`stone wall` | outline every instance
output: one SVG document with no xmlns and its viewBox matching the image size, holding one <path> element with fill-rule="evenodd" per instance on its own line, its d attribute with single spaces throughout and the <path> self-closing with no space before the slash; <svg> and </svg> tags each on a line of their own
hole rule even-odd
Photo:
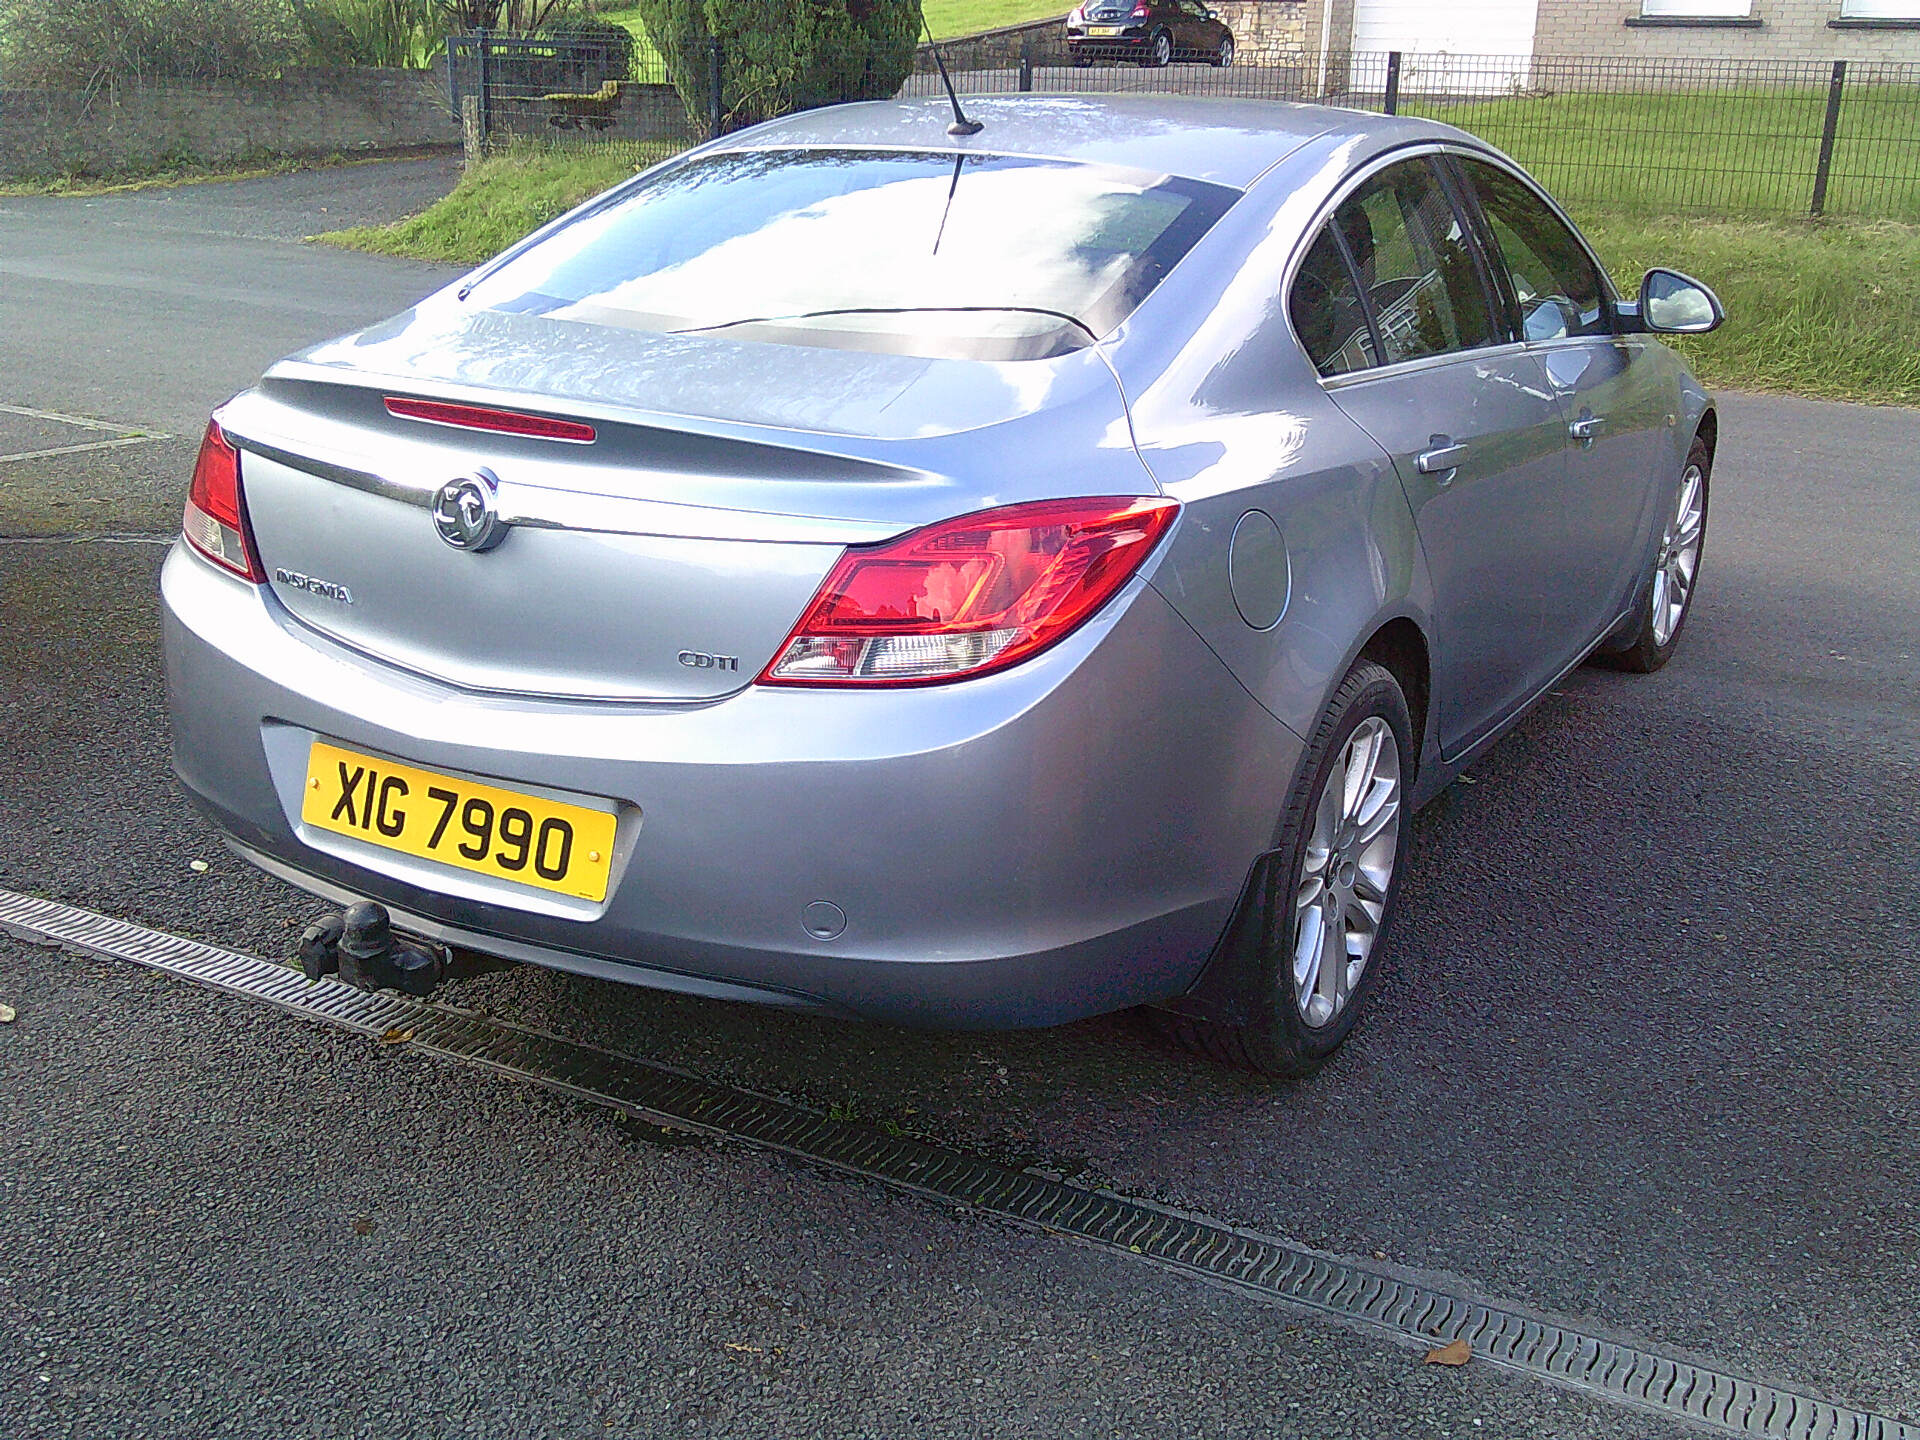
<svg viewBox="0 0 1920 1440">
<path fill-rule="evenodd" d="M 109 175 L 183 162 L 220 163 L 261 155 L 294 155 L 377 150 L 460 143 L 460 128 L 448 105 L 444 76 L 433 71 L 315 68 L 292 71 L 278 79 L 252 83 L 110 87 L 94 93 L 0 89 L 0 180 L 71 174 Z"/>
<path fill-rule="evenodd" d="M 1057 17 L 955 37 L 941 42 L 940 53 L 950 71 L 997 70 L 1017 66 L 1024 49 L 1038 63 L 1057 63 L 1058 57 L 1064 56 L 1065 38 L 1064 18 L 1071 5 L 1066 3 Z M 923 41 L 915 51 L 912 74 L 933 74 L 937 70 L 932 47 Z"/>
<path fill-rule="evenodd" d="M 1309 12 L 1319 8 L 1308 0 L 1212 0 L 1211 7 L 1235 36 L 1236 64 L 1269 65 L 1296 65 L 1309 53 Z"/>
</svg>

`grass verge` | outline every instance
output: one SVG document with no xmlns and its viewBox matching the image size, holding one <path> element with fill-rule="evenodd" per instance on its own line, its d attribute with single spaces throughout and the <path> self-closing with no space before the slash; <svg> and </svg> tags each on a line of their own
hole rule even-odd
<svg viewBox="0 0 1920 1440">
<path fill-rule="evenodd" d="M 1730 316 L 1720 332 L 1677 343 L 1708 386 L 1777 392 L 1878 404 L 1920 404 L 1920 290 L 1910 280 L 1920 269 L 1920 226 L 1886 222 L 1726 221 L 1685 218 L 1637 218 L 1586 207 L 1576 215 L 1624 293 L 1632 296 L 1645 269 L 1658 263 L 1693 274 L 1715 288 Z"/>
<path fill-rule="evenodd" d="M 1043 19 L 1062 20 L 1072 7 L 1072 0 L 923 0 L 923 14 L 935 38 L 942 40 Z"/>
<path fill-rule="evenodd" d="M 57 195 L 88 196 L 184 185 L 252 179 L 316 169 L 379 163 L 448 153 L 446 147 L 429 146 L 380 151 L 376 153 L 346 152 L 293 156 L 267 152 L 217 164 L 185 160 L 161 163 L 108 176 L 68 174 L 0 182 L 0 197 Z"/>
<path fill-rule="evenodd" d="M 1064 18 L 1072 0 L 923 0 L 923 14 L 936 39 L 945 39 L 1045 18 Z M 635 56 L 640 65 L 656 66 L 659 62 L 636 5 L 599 11 L 594 19 L 623 26 L 635 36 L 640 46 Z M 654 74 L 654 69 L 645 69 L 641 73 Z"/>
<path fill-rule="evenodd" d="M 344 247 L 409 258 L 471 265 L 480 263 L 563 212 L 670 155 L 679 148 L 667 143 L 606 144 L 567 152 L 530 146 L 500 153 L 467 172 L 452 193 L 416 216 L 392 224 L 331 232 L 313 238 Z"/>
<path fill-rule="evenodd" d="M 1809 213 L 1827 102 L 1826 88 L 1780 86 L 1756 89 L 1705 88 L 1679 93 L 1567 93 L 1482 100 L 1410 100 L 1401 109 L 1457 125 L 1510 153 L 1568 206 L 1632 207 L 1634 212 L 1797 217 Z M 1910 88 L 1857 85 L 1848 91 L 1839 118 L 1825 207 L 1829 216 L 1920 221 L 1920 158 L 1914 150 L 1920 103 Z"/>
<path fill-rule="evenodd" d="M 1783 392 L 1871 403 L 1920 404 L 1920 289 L 1910 281 L 1920 270 L 1920 227 L 1889 222 L 1738 221 L 1639 217 L 1590 205 L 1575 212 L 1626 295 L 1634 294 L 1643 270 L 1659 263 L 1696 275 L 1719 292 L 1731 317 L 1721 332 L 1680 343 L 1706 383 L 1716 387 Z M 340 232 L 319 238 L 356 248 L 415 258 L 477 264 L 559 213 L 671 153 L 669 145 L 636 145 L 567 152 L 527 148 L 489 160 L 464 178 L 453 193 L 419 216 L 388 226 Z"/>
</svg>

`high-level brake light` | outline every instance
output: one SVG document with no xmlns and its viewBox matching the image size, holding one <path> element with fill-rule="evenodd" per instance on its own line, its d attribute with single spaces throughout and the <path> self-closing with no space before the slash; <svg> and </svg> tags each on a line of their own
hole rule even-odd
<svg viewBox="0 0 1920 1440">
<path fill-rule="evenodd" d="M 383 403 L 393 416 L 459 428 L 575 443 L 592 443 L 596 437 L 595 427 L 583 422 L 490 407 L 390 396 Z"/>
<path fill-rule="evenodd" d="M 1109 600 L 1149 556 L 1178 513 L 1178 502 L 1163 498 L 1107 497 L 1024 503 L 947 520 L 879 545 L 849 548 L 824 582 L 813 603 L 758 683 L 805 686 L 896 686 L 936 683 L 984 674 L 1019 663 L 1065 637 Z"/>
</svg>

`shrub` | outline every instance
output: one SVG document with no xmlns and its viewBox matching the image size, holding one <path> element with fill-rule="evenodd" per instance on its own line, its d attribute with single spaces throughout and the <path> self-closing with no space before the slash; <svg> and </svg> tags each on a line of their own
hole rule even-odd
<svg viewBox="0 0 1920 1440">
<path fill-rule="evenodd" d="M 601 79 L 626 80 L 639 78 L 636 69 L 637 44 L 633 33 L 620 25 L 594 20 L 579 21 L 567 15 L 550 23 L 549 32 L 565 39 L 573 53 L 588 58 L 593 70 Z"/>
<path fill-rule="evenodd" d="M 586 0 L 290 0 L 313 59 L 322 63 L 398 67 L 425 66 L 439 54 L 448 34 L 481 28 L 508 33 L 587 30 L 605 41 L 609 57 L 616 64 L 609 78 L 628 79 L 634 46 L 631 34 L 617 25 L 581 19 L 589 13 Z"/>
<path fill-rule="evenodd" d="M 290 0 L 312 59 L 324 64 L 405 67 L 424 65 L 440 47 L 446 27 L 438 0 Z"/>
<path fill-rule="evenodd" d="M 584 8 L 578 0 L 436 0 L 449 29 L 459 31 L 481 28 L 520 33 L 528 33 L 558 24 L 566 13 Z"/>
<path fill-rule="evenodd" d="M 4 68 L 10 86 L 93 88 L 110 83 L 171 79 L 206 80 L 257 78 L 297 59 L 302 43 L 288 0 L 0 0 L 0 37 L 4 37 Z"/>
<path fill-rule="evenodd" d="M 842 101 L 891 97 L 908 75 L 920 22 L 919 0 L 640 0 L 641 16 L 696 127 L 705 127 L 710 116 L 710 43 L 717 36 L 724 55 L 721 102 L 723 122 L 728 130 L 803 108 Z"/>
</svg>

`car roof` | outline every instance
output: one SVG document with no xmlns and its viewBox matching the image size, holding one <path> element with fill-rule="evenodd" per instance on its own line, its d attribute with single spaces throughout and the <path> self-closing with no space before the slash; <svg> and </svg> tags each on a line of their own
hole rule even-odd
<svg viewBox="0 0 1920 1440">
<path fill-rule="evenodd" d="M 1469 140 L 1451 126 L 1331 107 L 1275 101 L 1128 94 L 1124 95 L 962 96 L 967 117 L 984 123 L 980 134 L 958 139 L 947 134 L 951 112 L 945 97 L 831 106 L 799 112 L 737 133 L 718 143 L 724 149 L 770 146 L 875 146 L 1037 156 L 1113 165 L 1245 188 L 1276 163 L 1314 141 L 1322 147 L 1364 137 L 1386 145 L 1422 139 Z"/>
</svg>

